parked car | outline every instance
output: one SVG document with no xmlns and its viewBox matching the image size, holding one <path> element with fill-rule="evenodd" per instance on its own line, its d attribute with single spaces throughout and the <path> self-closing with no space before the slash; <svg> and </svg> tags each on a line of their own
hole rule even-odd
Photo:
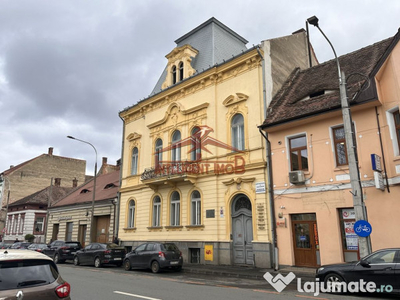
<svg viewBox="0 0 400 300">
<path fill-rule="evenodd" d="M 49 244 L 47 248 L 43 249 L 42 252 L 50 257 L 52 257 L 55 263 L 62 263 L 66 261 L 67 260 L 73 260 L 74 256 L 78 250 L 82 248 L 80 242 L 74 241 L 67 241 L 57 240 Z"/>
<path fill-rule="evenodd" d="M 178 271 L 182 270 L 183 262 L 182 253 L 174 243 L 168 243 L 151 242 L 142 244 L 137 247 L 126 255 L 124 259 L 124 270 L 130 270 L 133 268 L 147 268 L 151 269 L 153 273 L 158 273 L 162 269 L 167 268 L 174 269 Z"/>
<path fill-rule="evenodd" d="M 27 249 L 30 250 L 40 252 L 42 252 L 42 250 L 47 248 L 48 246 L 47 244 L 43 243 L 31 243 L 33 244 L 29 245 Z"/>
<path fill-rule="evenodd" d="M 382 249 L 374 252 L 359 261 L 347 263 L 338 264 L 324 265 L 317 269 L 316 278 L 318 278 L 320 282 L 324 282 L 326 288 L 329 284 L 338 283 L 337 287 L 341 287 L 340 283 L 344 282 L 346 283 L 353 282 L 360 283 L 361 278 L 365 283 L 373 281 L 378 289 L 385 288 L 382 292 L 391 292 L 391 288 L 395 292 L 400 292 L 400 248 L 394 249 Z M 339 289 L 332 292 L 347 292 Z"/>
<path fill-rule="evenodd" d="M 74 265 L 86 264 L 93 265 L 98 268 L 105 264 L 114 264 L 118 266 L 122 266 L 123 260 L 126 253 L 125 248 L 113 243 L 93 243 L 76 252 L 74 256 Z"/>
<path fill-rule="evenodd" d="M 0 250 L 0 299 L 30 299 L 53 300 L 60 300 L 58 299 L 70 300 L 70 284 L 62 279 L 55 264 L 52 259 L 38 252 L 15 249 Z"/>
<path fill-rule="evenodd" d="M 6 249 L 11 247 L 12 245 L 12 243 L 0 242 L 0 249 Z"/>
<path fill-rule="evenodd" d="M 26 249 L 33 243 L 27 242 L 16 242 L 11 245 L 10 249 Z"/>
</svg>

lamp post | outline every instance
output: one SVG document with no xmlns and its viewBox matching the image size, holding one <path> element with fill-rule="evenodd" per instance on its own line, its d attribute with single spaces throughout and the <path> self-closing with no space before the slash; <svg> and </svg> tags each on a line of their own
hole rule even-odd
<svg viewBox="0 0 400 300">
<path fill-rule="evenodd" d="M 95 195 L 96 187 L 97 167 L 97 151 L 95 147 L 90 143 L 86 141 L 82 140 L 76 138 L 71 136 L 67 136 L 67 138 L 68 138 L 79 141 L 80 142 L 85 143 L 89 145 L 94 149 L 95 153 L 95 159 L 94 176 L 94 180 L 92 198 L 91 217 L 90 237 L 90 241 L 91 243 L 95 242 L 94 222 L 94 211 Z"/>
<path fill-rule="evenodd" d="M 6 208 L 6 216 L 4 229 L 3 241 L 6 233 L 7 233 L 8 219 L 8 212 L 9 202 L 11 186 L 9 181 L 8 178 L 2 175 L 0 180 L 5 182 L 7 179 L 8 185 L 7 197 Z M 4 188 L 3 189 L 4 191 Z"/>
<path fill-rule="evenodd" d="M 362 189 L 358 166 L 356 146 L 354 137 L 351 115 L 350 106 L 348 102 L 345 75 L 343 71 L 341 71 L 338 57 L 337 57 L 335 49 L 330 41 L 318 25 L 318 18 L 314 16 L 307 19 L 308 23 L 318 28 L 318 29 L 329 43 L 333 51 L 336 61 L 338 72 L 340 96 L 345 137 L 348 160 L 350 180 L 352 190 L 351 193 L 353 197 L 353 203 L 356 220 L 367 220 L 366 215 L 365 204 L 363 200 Z M 370 253 L 370 237 L 362 237 L 358 236 L 359 246 L 359 253 L 361 257 L 364 257 Z"/>
</svg>

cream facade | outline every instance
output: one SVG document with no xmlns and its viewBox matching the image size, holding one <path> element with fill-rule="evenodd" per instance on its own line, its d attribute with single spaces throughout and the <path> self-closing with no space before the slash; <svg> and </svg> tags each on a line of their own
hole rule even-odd
<svg viewBox="0 0 400 300">
<path fill-rule="evenodd" d="M 263 50 L 258 46 L 251 49 L 244 48 L 246 41 L 224 25 L 212 18 L 178 40 L 176 48 L 166 56 L 168 64 L 157 85 L 161 90 L 148 98 L 119 113 L 124 123 L 122 177 L 120 195 L 120 207 L 118 236 L 124 246 L 131 248 L 147 241 L 174 241 L 183 253 L 184 261 L 192 263 L 253 265 L 259 267 L 271 267 L 271 241 L 270 206 L 266 190 L 267 180 L 265 169 L 266 161 L 265 142 L 256 127 L 264 121 L 265 101 L 263 94 L 264 79 L 263 72 L 264 61 Z M 235 49 L 235 53 L 202 70 L 199 66 L 207 60 L 206 42 L 212 43 L 206 38 L 211 31 L 214 45 L 223 40 L 218 49 Z"/>
<path fill-rule="evenodd" d="M 359 259 L 358 240 L 354 226 L 356 219 L 354 210 L 343 130 L 342 112 L 334 99 L 339 94 L 329 87 L 335 86 L 327 82 L 320 84 L 318 92 L 312 85 L 308 90 L 310 96 L 306 96 L 301 89 L 312 81 L 317 86 L 313 76 L 318 77 L 319 67 L 301 72 L 291 78 L 291 87 L 281 92 L 290 96 L 279 96 L 271 104 L 271 110 L 279 110 L 284 106 L 288 116 L 281 118 L 271 115 L 274 120 L 263 125 L 271 145 L 271 152 L 273 171 L 275 214 L 277 222 L 279 261 L 280 265 L 312 266 L 355 260 Z M 392 231 L 400 226 L 400 220 L 398 216 L 400 193 L 400 121 L 399 113 L 400 99 L 400 47 L 397 34 L 394 38 L 383 41 L 340 58 L 341 65 L 349 75 L 354 69 L 368 75 L 371 81 L 370 87 L 354 96 L 356 85 L 349 84 L 349 96 L 352 106 L 351 110 L 357 148 L 360 179 L 369 223 L 372 225 L 371 242 L 372 251 L 384 248 L 399 247 L 400 237 Z M 380 157 L 381 171 L 374 171 L 371 157 L 372 153 Z M 326 76 L 329 65 L 322 66 L 325 77 L 337 70 L 333 60 Z M 299 113 L 302 105 L 314 106 L 305 117 Z M 293 119 L 286 117 L 291 115 L 288 109 L 293 110 Z M 324 105 L 330 101 L 331 105 L 326 110 Z M 319 93 L 322 85 L 324 93 Z"/>
</svg>

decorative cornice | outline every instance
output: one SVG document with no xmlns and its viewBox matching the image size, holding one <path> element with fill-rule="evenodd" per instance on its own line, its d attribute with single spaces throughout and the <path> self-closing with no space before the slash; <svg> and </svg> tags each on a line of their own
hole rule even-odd
<svg viewBox="0 0 400 300">
<path fill-rule="evenodd" d="M 254 182 L 256 178 L 254 177 L 249 178 L 237 177 L 238 178 L 233 178 L 227 181 L 223 181 L 222 183 L 227 186 L 234 184 L 249 183 L 250 183 Z"/>
</svg>

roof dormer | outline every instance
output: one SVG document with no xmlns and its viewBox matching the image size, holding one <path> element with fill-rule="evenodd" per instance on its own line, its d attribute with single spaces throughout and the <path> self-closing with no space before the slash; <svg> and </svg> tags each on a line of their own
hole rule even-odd
<svg viewBox="0 0 400 300">
<path fill-rule="evenodd" d="M 168 60 L 167 71 L 167 75 L 165 80 L 162 86 L 162 90 L 177 83 L 193 75 L 196 71 L 191 64 L 192 59 L 198 54 L 198 51 L 191 46 L 187 44 L 181 47 L 177 47 L 170 52 L 170 53 L 165 56 Z"/>
</svg>

